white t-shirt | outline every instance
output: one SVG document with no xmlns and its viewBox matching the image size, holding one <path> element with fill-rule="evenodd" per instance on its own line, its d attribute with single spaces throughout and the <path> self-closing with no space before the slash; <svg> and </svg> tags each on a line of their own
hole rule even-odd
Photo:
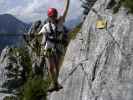
<svg viewBox="0 0 133 100">
<path fill-rule="evenodd" d="M 43 34 L 43 36 L 42 40 L 41 45 L 45 45 L 45 50 L 47 48 L 53 48 L 54 47 L 54 43 L 53 43 L 49 41 L 46 42 L 46 44 L 45 44 L 46 38 L 45 34 L 47 33 L 51 33 L 50 26 L 49 28 L 50 24 L 49 26 L 50 23 L 53 30 L 55 30 L 55 28 L 56 28 L 54 24 L 48 22 L 48 23 L 44 25 L 38 34 Z M 59 32 L 63 32 L 64 31 L 63 26 L 63 22 L 64 21 L 60 20 L 57 25 L 57 31 Z"/>
</svg>

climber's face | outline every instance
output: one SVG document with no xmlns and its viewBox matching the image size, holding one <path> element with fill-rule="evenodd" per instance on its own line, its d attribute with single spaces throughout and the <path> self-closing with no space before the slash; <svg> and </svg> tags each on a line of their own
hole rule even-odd
<svg viewBox="0 0 133 100">
<path fill-rule="evenodd" d="M 56 23 L 57 19 L 57 16 L 52 16 L 50 18 L 49 16 L 49 20 L 53 23 Z"/>
<path fill-rule="evenodd" d="M 50 21 L 53 23 L 55 23 L 57 19 L 58 13 L 57 9 L 55 8 L 49 8 L 48 11 L 48 13 L 47 13 Z"/>
</svg>

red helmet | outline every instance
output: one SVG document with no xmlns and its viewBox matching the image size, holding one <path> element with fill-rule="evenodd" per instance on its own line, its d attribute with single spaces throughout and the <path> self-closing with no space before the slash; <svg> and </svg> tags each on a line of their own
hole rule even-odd
<svg viewBox="0 0 133 100">
<path fill-rule="evenodd" d="M 54 8 L 49 8 L 48 11 L 48 16 L 50 17 L 54 16 L 57 17 L 58 13 L 56 9 Z"/>
</svg>

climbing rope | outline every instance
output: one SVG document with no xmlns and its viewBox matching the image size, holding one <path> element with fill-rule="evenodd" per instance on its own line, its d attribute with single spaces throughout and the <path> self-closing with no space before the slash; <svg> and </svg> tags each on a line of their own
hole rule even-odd
<svg viewBox="0 0 133 100">
<path fill-rule="evenodd" d="M 113 40 L 117 45 L 119 49 L 121 52 L 121 54 L 125 56 L 125 54 L 123 50 L 121 49 L 120 45 L 116 40 L 114 36 L 113 36 L 109 30 L 110 29 L 106 29 L 107 32 Z"/>
<path fill-rule="evenodd" d="M 77 68 L 81 65 L 86 61 L 89 59 L 85 59 L 81 61 L 73 68 L 72 69 L 69 73 L 68 76 L 60 83 L 62 84 L 75 72 Z"/>
</svg>

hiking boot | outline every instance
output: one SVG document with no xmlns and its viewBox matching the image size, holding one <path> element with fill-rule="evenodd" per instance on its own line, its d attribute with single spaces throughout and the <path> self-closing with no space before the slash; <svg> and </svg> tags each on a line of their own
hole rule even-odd
<svg viewBox="0 0 133 100">
<path fill-rule="evenodd" d="M 52 92 L 56 90 L 56 85 L 52 83 L 51 84 L 48 89 L 48 92 Z"/>
<path fill-rule="evenodd" d="M 58 83 L 57 82 L 55 91 L 58 91 L 64 87 L 60 84 Z"/>
<path fill-rule="evenodd" d="M 49 86 L 48 91 L 49 92 L 58 91 L 63 88 L 62 85 L 58 84 L 60 83 L 53 84 L 53 83 Z"/>
</svg>

